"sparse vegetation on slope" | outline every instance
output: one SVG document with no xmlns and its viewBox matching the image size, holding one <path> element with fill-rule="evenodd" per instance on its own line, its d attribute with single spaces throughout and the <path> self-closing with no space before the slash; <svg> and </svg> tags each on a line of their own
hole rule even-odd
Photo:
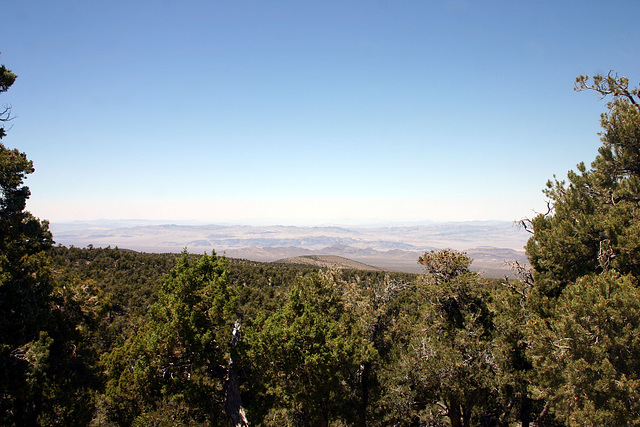
<svg viewBox="0 0 640 427">
<path fill-rule="evenodd" d="M 304 264 L 313 265 L 322 268 L 335 268 L 342 269 L 363 270 L 382 271 L 382 268 L 371 266 L 355 261 L 343 257 L 328 255 L 308 255 L 306 256 L 302 256 L 286 258 L 275 262 L 289 264 Z"/>
</svg>

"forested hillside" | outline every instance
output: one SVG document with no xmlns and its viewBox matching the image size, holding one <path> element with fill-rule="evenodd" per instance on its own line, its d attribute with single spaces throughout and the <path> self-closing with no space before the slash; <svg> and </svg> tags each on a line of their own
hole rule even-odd
<svg viewBox="0 0 640 427">
<path fill-rule="evenodd" d="M 233 260 L 213 254 L 151 254 L 108 248 L 54 246 L 47 224 L 24 210 L 30 193 L 23 180 L 35 169 L 23 152 L 0 146 L 0 425 L 219 425 L 314 426 L 631 425 L 640 424 L 640 133 L 639 90 L 630 88 L 626 78 L 610 75 L 578 78 L 575 88 L 610 97 L 607 111 L 602 117 L 602 146 L 590 168 L 581 163 L 568 174 L 568 182 L 554 179 L 547 184 L 549 211 L 522 223 L 533 234 L 526 247 L 532 270 L 517 267 L 519 280 L 487 280 L 469 269 L 472 259 L 455 250 L 429 251 L 416 260 L 424 269 L 420 275 Z M 17 76 L 3 66 L 0 70 L 0 93 L 8 90 Z M 9 107 L 0 116 L 0 124 L 12 119 Z"/>
</svg>

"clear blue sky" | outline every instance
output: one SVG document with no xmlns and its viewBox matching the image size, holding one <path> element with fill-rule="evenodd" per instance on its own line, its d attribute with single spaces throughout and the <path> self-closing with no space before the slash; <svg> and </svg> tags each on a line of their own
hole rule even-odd
<svg viewBox="0 0 640 427">
<path fill-rule="evenodd" d="M 225 1 L 117 0 L 0 1 L 0 60 L 20 76 L 11 90 L 0 96 L 0 104 L 10 104 L 17 118 L 4 144 L 25 151 L 37 168 L 27 182 L 33 192 L 28 208 L 37 216 L 55 221 L 131 218 L 220 222 L 306 224 L 493 219 L 516 220 L 544 210 L 543 184 L 555 174 L 562 177 L 580 161 L 592 162 L 599 144 L 599 116 L 606 104 L 593 94 L 572 91 L 576 75 L 606 73 L 612 69 L 640 83 L 640 3 L 636 1 Z"/>
</svg>

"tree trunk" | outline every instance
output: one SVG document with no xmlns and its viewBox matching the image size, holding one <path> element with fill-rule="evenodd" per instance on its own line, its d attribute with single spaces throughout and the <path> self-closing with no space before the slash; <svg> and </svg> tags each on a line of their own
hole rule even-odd
<svg viewBox="0 0 640 427">
<path fill-rule="evenodd" d="M 361 393 L 362 397 L 361 406 L 359 411 L 360 425 L 362 427 L 366 427 L 367 421 L 367 411 L 369 403 L 370 377 L 371 363 L 366 361 L 362 366 L 361 389 Z"/>
<path fill-rule="evenodd" d="M 234 363 L 232 358 L 230 355 L 225 388 L 226 391 L 225 410 L 231 426 L 236 427 L 248 427 L 249 425 L 242 403 L 239 386 L 239 381 L 237 375 L 234 370 Z M 233 348 L 237 347 L 239 340 L 239 333 L 240 325 L 239 321 L 235 321 L 233 326 L 231 346 Z"/>
<path fill-rule="evenodd" d="M 520 415 L 520 419 L 522 427 L 529 427 L 531 422 L 531 416 L 532 408 L 531 399 L 524 397 L 521 404 Z"/>
<path fill-rule="evenodd" d="M 465 405 L 461 407 L 463 411 L 462 423 L 463 427 L 470 427 L 471 425 L 471 415 L 473 407 L 473 406 L 469 405 Z"/>
<path fill-rule="evenodd" d="M 463 427 L 462 422 L 462 415 L 460 405 L 456 399 L 451 399 L 450 403 L 448 406 L 448 417 L 450 418 L 451 426 L 454 427 Z"/>
</svg>

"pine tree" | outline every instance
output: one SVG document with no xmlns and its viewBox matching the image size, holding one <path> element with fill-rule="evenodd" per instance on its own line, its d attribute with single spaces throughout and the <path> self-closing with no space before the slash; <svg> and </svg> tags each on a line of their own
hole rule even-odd
<svg viewBox="0 0 640 427">
<path fill-rule="evenodd" d="M 312 273 L 298 279 L 292 286 L 283 305 L 271 315 L 257 320 L 246 333 L 245 359 L 250 362 L 255 383 L 254 390 L 258 395 L 254 413 L 261 425 L 325 426 L 337 420 L 352 422 L 358 417 L 360 383 L 357 381 L 363 365 L 376 355 L 373 345 L 367 341 L 359 327 L 358 321 L 346 307 L 339 281 L 333 271 L 318 274 Z M 272 425 L 267 421 L 266 414 L 272 421 Z"/>
<path fill-rule="evenodd" d="M 621 275 L 613 270 L 604 273 L 584 276 L 566 287 L 557 301 L 557 307 L 551 320 L 534 318 L 527 328 L 534 339 L 529 353 L 536 373 L 537 383 L 531 389 L 532 397 L 548 400 L 551 412 L 568 425 L 584 426 L 625 425 L 640 425 L 640 290 L 636 279 L 629 275 Z"/>
<path fill-rule="evenodd" d="M 144 325 L 120 347 L 116 347 L 103 361 L 109 377 L 103 409 L 107 413 L 102 416 L 124 425 L 134 423 L 139 425 L 180 424 L 226 425 L 224 384 L 230 348 L 233 299 L 228 284 L 228 267 L 226 259 L 217 257 L 214 253 L 202 257 L 195 262 L 185 253 L 162 283 L 157 302 L 150 307 L 148 312 L 149 322 Z"/>
<path fill-rule="evenodd" d="M 578 164 L 577 171 L 568 171 L 568 184 L 556 179 L 549 181 L 545 192 L 549 199 L 550 211 L 546 214 L 540 214 L 531 221 L 534 234 L 527 244 L 526 249 L 534 272 L 535 294 L 544 301 L 559 296 L 563 288 L 580 277 L 592 273 L 598 273 L 611 269 L 636 276 L 640 275 L 640 154 L 640 93 L 638 89 L 629 89 L 628 79 L 612 75 L 594 77 L 590 86 L 588 76 L 577 77 L 576 90 L 594 90 L 603 96 L 613 95 L 613 100 L 607 104 L 608 110 L 601 118 L 603 144 L 589 170 L 583 163 Z"/>
<path fill-rule="evenodd" d="M 640 367 L 638 363 L 639 321 L 637 280 L 640 273 L 640 90 L 629 88 L 628 79 L 610 74 L 606 76 L 579 76 L 576 82 L 577 91 L 592 90 L 603 96 L 613 96 L 601 118 L 603 143 L 589 169 L 582 163 L 568 173 L 568 183 L 555 179 L 547 184 L 546 194 L 549 198 L 549 213 L 536 216 L 531 222 L 533 234 L 526 247 L 533 271 L 533 287 L 527 303 L 530 314 L 527 330 L 529 344 L 528 357 L 533 364 L 536 381 L 531 397 L 547 400 L 541 416 L 548 412 L 569 425 L 636 425 L 640 415 L 637 396 L 640 389 Z"/>
<path fill-rule="evenodd" d="M 387 424 L 443 425 L 448 422 L 453 426 L 465 426 L 496 422 L 496 407 L 497 391 L 496 374 L 497 366 L 493 351 L 494 330 L 493 315 L 489 306 L 491 288 L 484 279 L 467 269 L 473 260 L 463 253 L 451 250 L 426 252 L 418 261 L 425 266 L 426 274 L 411 295 L 410 300 L 418 304 L 415 312 L 405 311 L 405 317 L 397 324 L 395 359 L 387 369 L 386 386 L 388 390 L 382 402 L 386 409 Z"/>
<path fill-rule="evenodd" d="M 38 423 L 46 423 L 55 418 L 64 423 L 66 411 L 58 404 L 68 396 L 63 396 L 60 387 L 68 378 L 60 378 L 60 363 L 68 356 L 62 340 L 57 339 L 53 318 L 52 292 L 53 286 L 48 267 L 49 258 L 46 252 L 53 244 L 47 221 L 40 221 L 24 209 L 30 192 L 24 181 L 28 175 L 34 172 L 33 164 L 25 154 L 16 149 L 10 149 L 0 142 L 0 419 L 3 425 L 30 425 Z M 0 93 L 7 91 L 18 77 L 3 65 L 0 68 Z M 5 107 L 0 114 L 0 139 L 7 135 L 4 124 L 12 120 L 11 107 Z"/>
</svg>

